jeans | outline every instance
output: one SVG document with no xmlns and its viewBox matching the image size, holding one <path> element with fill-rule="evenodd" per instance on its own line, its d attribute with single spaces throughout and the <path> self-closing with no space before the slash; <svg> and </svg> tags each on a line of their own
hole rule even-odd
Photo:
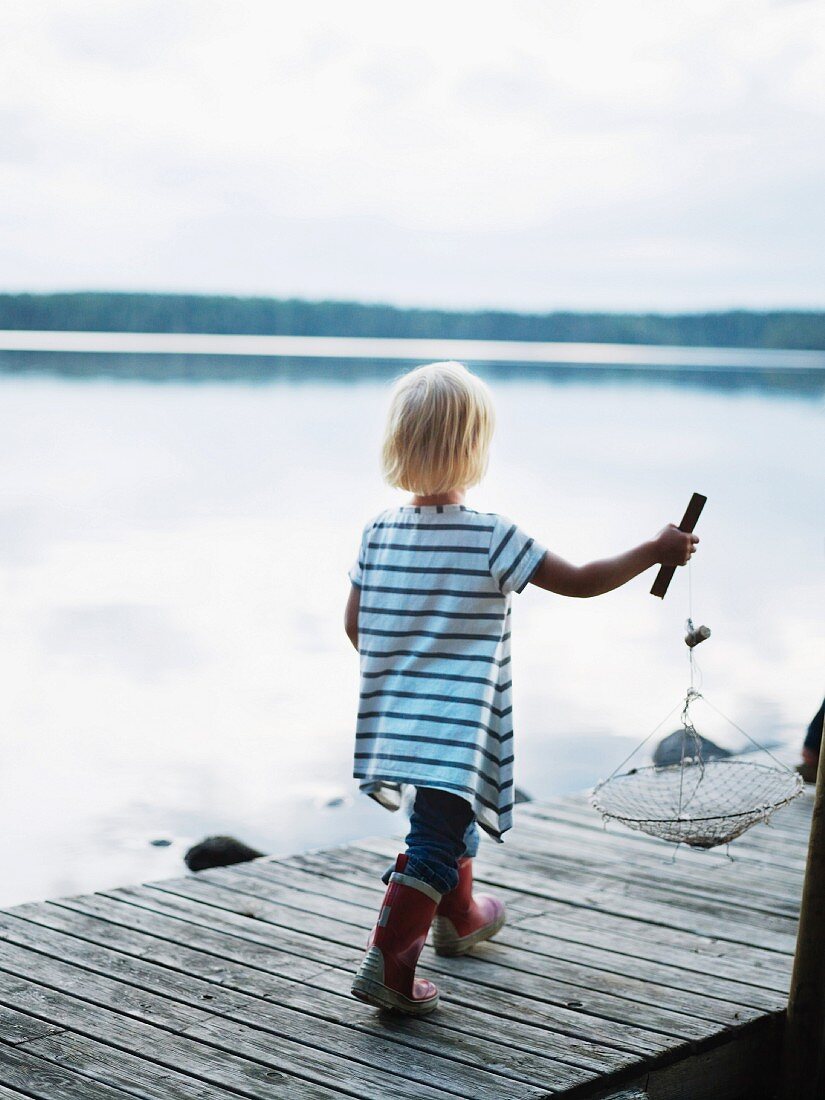
<svg viewBox="0 0 825 1100">
<path fill-rule="evenodd" d="M 406 841 L 408 860 L 405 873 L 427 883 L 443 894 L 452 891 L 458 884 L 458 860 L 464 856 L 474 857 L 478 851 L 479 837 L 472 808 L 464 798 L 439 789 L 418 787 Z"/>
<path fill-rule="evenodd" d="M 823 720 L 825 717 L 825 700 L 823 700 L 823 704 L 809 725 L 806 737 L 804 743 L 805 748 L 817 753 L 820 751 L 823 729 Z"/>
</svg>

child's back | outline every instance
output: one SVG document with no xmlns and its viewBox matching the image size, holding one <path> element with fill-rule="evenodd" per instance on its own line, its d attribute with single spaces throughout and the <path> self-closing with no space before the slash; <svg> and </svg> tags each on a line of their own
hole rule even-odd
<svg viewBox="0 0 825 1100">
<path fill-rule="evenodd" d="M 469 801 L 479 824 L 497 837 L 511 826 L 513 774 L 510 644 L 510 594 L 524 588 L 546 551 L 507 520 L 457 504 L 404 506 L 386 511 L 367 526 L 350 578 L 360 589 L 358 629 L 361 664 L 361 691 L 356 735 L 355 772 L 363 789 L 388 805 L 397 804 L 399 785 L 409 783 L 453 791 Z"/>
</svg>

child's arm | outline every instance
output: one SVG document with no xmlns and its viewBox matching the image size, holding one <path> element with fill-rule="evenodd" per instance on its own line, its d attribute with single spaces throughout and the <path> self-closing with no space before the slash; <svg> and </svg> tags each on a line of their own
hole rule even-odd
<svg viewBox="0 0 825 1100">
<path fill-rule="evenodd" d="M 345 631 L 354 648 L 358 651 L 358 618 L 360 602 L 360 589 L 357 585 L 352 584 L 345 611 L 344 622 Z"/>
<path fill-rule="evenodd" d="M 562 595 L 573 597 L 593 597 L 616 589 L 656 564 L 679 566 L 687 564 L 699 541 L 697 536 L 681 532 L 675 525 L 669 524 L 653 539 L 614 557 L 576 567 L 548 550 L 532 577 L 530 582 L 541 588 Z"/>
</svg>

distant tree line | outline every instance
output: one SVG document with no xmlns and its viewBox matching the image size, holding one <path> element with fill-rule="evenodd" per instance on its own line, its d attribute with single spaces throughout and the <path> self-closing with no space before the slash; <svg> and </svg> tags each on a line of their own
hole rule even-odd
<svg viewBox="0 0 825 1100">
<path fill-rule="evenodd" d="M 501 311 L 456 311 L 400 308 L 388 305 L 353 302 L 174 294 L 81 292 L 49 294 L 0 294 L 0 329 L 80 330 L 85 331 L 172 332 L 486 339 L 491 340 L 602 342 L 696 346 L 825 349 L 825 311 L 734 311 L 699 313 L 657 314 L 568 312 L 524 313 Z"/>
</svg>

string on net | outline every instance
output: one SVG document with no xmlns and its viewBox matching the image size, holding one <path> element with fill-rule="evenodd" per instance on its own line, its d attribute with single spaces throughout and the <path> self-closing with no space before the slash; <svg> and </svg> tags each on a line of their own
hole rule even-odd
<svg viewBox="0 0 825 1100">
<path fill-rule="evenodd" d="M 707 849 L 728 843 L 756 824 L 768 820 L 776 811 L 796 798 L 803 789 L 803 780 L 702 695 L 696 686 L 698 671 L 693 647 L 689 647 L 690 683 L 680 714 L 682 730 L 679 763 L 663 766 L 654 765 L 622 770 L 678 709 L 678 704 L 594 790 L 590 800 L 604 818 L 667 841 Z M 700 699 L 747 739 L 756 748 L 768 754 L 773 764 L 734 758 L 705 758 L 691 714 L 691 706 Z M 693 630 L 691 570 L 688 565 L 689 589 L 688 631 Z"/>
</svg>

